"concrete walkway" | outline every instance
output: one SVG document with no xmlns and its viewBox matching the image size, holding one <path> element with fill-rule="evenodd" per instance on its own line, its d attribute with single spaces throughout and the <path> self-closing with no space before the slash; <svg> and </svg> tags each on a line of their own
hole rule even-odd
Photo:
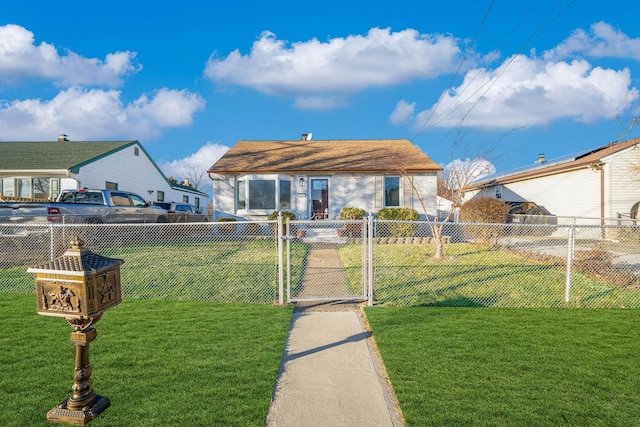
<svg viewBox="0 0 640 427">
<path fill-rule="evenodd" d="M 381 362 L 366 330 L 359 309 L 356 304 L 325 303 L 295 308 L 269 414 L 266 423 L 267 427 L 338 427 L 342 426 L 395 427 L 404 425 Z"/>
</svg>

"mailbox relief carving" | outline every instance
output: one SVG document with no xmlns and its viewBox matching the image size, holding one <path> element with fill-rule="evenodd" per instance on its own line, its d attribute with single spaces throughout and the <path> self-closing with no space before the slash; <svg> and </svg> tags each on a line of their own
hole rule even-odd
<svg viewBox="0 0 640 427">
<path fill-rule="evenodd" d="M 106 277 L 102 287 L 98 291 L 101 297 L 100 301 L 101 305 L 110 301 L 115 298 L 115 286 L 110 277 Z"/>
<path fill-rule="evenodd" d="M 52 289 L 43 293 L 43 304 L 45 309 L 68 312 L 77 312 L 81 311 L 79 299 L 73 290 L 67 287 L 65 283 L 55 282 L 49 281 L 47 284 L 47 289 Z"/>
</svg>

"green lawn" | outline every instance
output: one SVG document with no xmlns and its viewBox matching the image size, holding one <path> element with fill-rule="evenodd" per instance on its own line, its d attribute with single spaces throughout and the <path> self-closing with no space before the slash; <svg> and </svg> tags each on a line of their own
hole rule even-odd
<svg viewBox="0 0 640 427">
<path fill-rule="evenodd" d="M 637 426 L 640 419 L 640 310 L 464 308 L 421 307 L 372 307 L 364 309 L 408 426 L 451 425 L 488 426 Z M 125 299 L 122 304 L 107 311 L 97 325 L 98 337 L 90 349 L 95 391 L 110 398 L 112 406 L 92 422 L 91 426 L 207 426 L 211 425 L 264 426 L 291 316 L 291 307 L 280 308 L 265 305 Z M 62 318 L 37 315 L 34 295 L 4 293 L 0 295 L 0 363 L 4 370 L 0 380 L 0 426 L 48 426 L 45 413 L 70 395 L 75 350 L 69 343 L 70 328 Z"/>
<path fill-rule="evenodd" d="M 267 415 L 292 312 L 291 307 L 282 308 L 265 305 L 247 305 L 194 302 L 126 299 L 118 306 L 108 310 L 96 326 L 98 337 L 91 345 L 90 352 L 95 392 L 110 398 L 111 406 L 93 422 L 91 426 L 263 426 Z M 62 318 L 37 315 L 35 296 L 0 293 L 0 322 L 2 326 L 0 337 L 0 426 L 47 426 L 46 413 L 64 399 L 71 396 L 75 351 L 69 342 L 72 329 Z"/>
<path fill-rule="evenodd" d="M 271 303 L 278 300 L 277 250 L 274 240 L 258 239 L 242 241 L 232 240 L 208 242 L 184 242 L 129 245 L 98 251 L 102 255 L 125 260 L 121 268 L 121 279 L 124 297 L 132 298 L 251 303 Z M 26 265 L 9 269 L 0 270 L 0 291 L 19 293 L 31 293 L 35 290 L 33 277 L 26 273 Z M 307 245 L 295 242 L 291 245 L 293 265 L 294 281 L 301 277 Z"/>
<path fill-rule="evenodd" d="M 376 341 L 397 396 L 408 426 L 636 426 L 640 424 L 640 310 L 545 309 L 409 308 L 374 307 L 365 310 Z"/>
<path fill-rule="evenodd" d="M 446 244 L 447 259 L 433 259 L 433 245 L 375 245 L 375 301 L 380 305 L 416 306 L 517 307 L 615 307 L 619 308 L 640 307 L 640 290 L 624 288 L 574 271 L 569 305 L 564 302 L 566 272 L 563 268 L 538 262 L 504 251 L 468 243 Z M 339 250 L 348 275 L 353 274 L 352 281 L 357 281 L 358 268 L 361 264 L 361 251 L 358 245 L 345 245 Z"/>
</svg>

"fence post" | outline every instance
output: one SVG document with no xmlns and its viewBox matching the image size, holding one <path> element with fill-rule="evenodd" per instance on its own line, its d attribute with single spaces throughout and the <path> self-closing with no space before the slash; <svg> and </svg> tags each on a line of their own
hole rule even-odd
<svg viewBox="0 0 640 427">
<path fill-rule="evenodd" d="M 568 238 L 568 247 L 567 258 L 566 273 L 565 296 L 565 304 L 570 302 L 571 287 L 572 279 L 572 267 L 575 249 L 575 230 L 576 218 L 574 217 L 569 229 Z"/>
<path fill-rule="evenodd" d="M 372 307 L 373 303 L 374 292 L 373 261 L 374 263 L 373 254 L 373 223 L 373 216 L 371 212 L 367 218 L 367 240 L 368 262 L 367 266 L 368 268 L 367 280 L 368 284 L 368 298 L 367 305 Z"/>
<path fill-rule="evenodd" d="M 50 238 L 50 260 L 52 260 L 52 261 L 56 258 L 55 249 L 56 245 L 55 242 L 55 238 L 53 222 L 49 224 Z"/>
<path fill-rule="evenodd" d="M 277 238 L 278 262 L 278 272 L 279 292 L 278 290 L 279 298 L 279 304 L 280 306 L 284 305 L 284 273 L 283 250 L 283 242 L 284 238 L 283 233 L 283 219 L 282 214 L 280 211 L 278 214 L 277 233 L 276 240 Z"/>
</svg>

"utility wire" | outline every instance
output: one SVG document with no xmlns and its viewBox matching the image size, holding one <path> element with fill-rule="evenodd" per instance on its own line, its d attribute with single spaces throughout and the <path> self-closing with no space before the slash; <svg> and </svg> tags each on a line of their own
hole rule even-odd
<svg viewBox="0 0 640 427">
<path fill-rule="evenodd" d="M 496 0 L 493 0 L 490 5 L 472 41 L 466 50 L 454 74 L 449 82 L 447 86 L 447 92 L 450 88 L 456 78 L 476 42 L 483 27 L 486 22 L 491 11 L 494 5 Z M 439 105 L 441 101 L 441 97 L 437 103 L 435 108 L 431 112 L 429 116 L 425 121 L 422 126 L 417 132 L 413 139 L 414 139 L 420 134 L 431 118 Z"/>
<path fill-rule="evenodd" d="M 451 103 L 436 122 L 430 125 L 427 130 L 432 129 L 468 101 L 481 90 L 488 85 L 482 94 L 484 96 L 488 91 L 499 79 L 520 54 L 536 39 L 549 28 L 553 25 L 554 22 L 572 6 L 575 0 L 571 0 L 568 5 L 564 8 L 545 26 L 544 25 L 558 7 L 562 0 L 558 0 L 549 12 L 541 22 L 523 44 L 516 54 L 514 54 L 501 70 L 491 79 L 486 82 L 478 88 L 461 103 L 457 106 L 451 109 L 454 102 Z M 536 0 L 530 7 L 513 29 L 501 44 L 501 46 L 506 42 L 529 14 L 537 2 Z M 432 118 L 442 99 L 441 97 L 429 116 L 425 121 L 416 135 L 414 139 L 426 128 L 429 121 Z M 461 124 L 471 112 L 475 108 L 482 98 L 480 95 L 462 118 Z M 467 88 L 463 88 L 462 92 L 456 96 L 459 98 Z M 481 73 L 479 72 L 473 77 L 472 82 Z M 450 131 L 445 138 L 452 132 Z M 450 87 L 446 89 L 449 91 Z"/>
</svg>

